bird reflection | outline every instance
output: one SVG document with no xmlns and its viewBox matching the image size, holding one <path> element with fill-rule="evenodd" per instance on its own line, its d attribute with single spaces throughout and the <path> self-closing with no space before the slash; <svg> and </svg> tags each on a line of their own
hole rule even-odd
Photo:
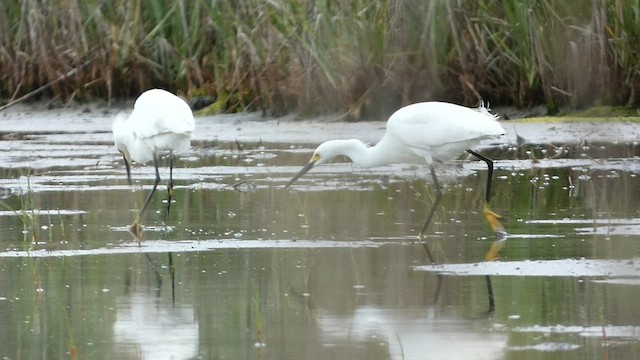
<svg viewBox="0 0 640 360">
<path fill-rule="evenodd" d="M 192 359 L 198 355 L 199 337 L 199 323 L 195 320 L 194 309 L 191 305 L 174 306 L 173 304 L 164 304 L 156 295 L 145 292 L 135 292 L 117 299 L 117 307 L 116 320 L 113 326 L 116 351 L 122 357 L 127 357 L 151 359 Z"/>
<path fill-rule="evenodd" d="M 125 281 L 124 294 L 118 300 L 116 319 L 114 326 L 115 339 L 118 344 L 118 351 L 135 354 L 141 358 L 154 359 L 166 358 L 179 359 L 191 359 L 197 355 L 199 340 L 199 325 L 195 319 L 193 306 L 182 304 L 177 307 L 175 299 L 175 268 L 171 251 L 168 255 L 168 266 L 171 283 L 171 302 L 165 301 L 162 296 L 163 278 L 163 271 L 165 267 L 161 264 L 149 253 L 144 254 L 147 272 L 134 271 L 135 267 L 127 267 L 124 276 Z M 144 274 L 138 278 L 138 274 Z M 147 276 L 151 281 L 147 282 Z"/>
<path fill-rule="evenodd" d="M 489 331 L 490 323 L 483 320 L 469 320 L 443 315 L 432 310 L 425 314 L 424 309 L 394 309 L 366 306 L 356 309 L 354 313 L 347 316 L 323 312 L 317 317 L 324 343 L 328 346 L 346 341 L 363 342 L 374 340 L 388 344 L 389 359 L 474 359 L 479 360 L 504 358 L 507 342 L 506 335 L 496 332 Z"/>
</svg>

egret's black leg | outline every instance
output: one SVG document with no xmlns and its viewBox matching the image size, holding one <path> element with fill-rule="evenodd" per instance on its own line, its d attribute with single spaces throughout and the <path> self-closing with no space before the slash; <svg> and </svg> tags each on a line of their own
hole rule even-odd
<svg viewBox="0 0 640 360">
<path fill-rule="evenodd" d="M 160 177 L 159 175 L 157 154 L 154 152 L 153 156 L 153 160 L 155 171 L 155 179 L 153 187 L 151 191 L 147 196 L 143 205 L 132 225 L 130 226 L 129 230 L 138 241 L 140 243 L 142 232 L 141 218 L 153 195 L 160 181 Z"/>
<path fill-rule="evenodd" d="M 152 190 L 151 191 L 146 198 L 146 199 L 138 215 L 138 218 L 141 218 L 151 199 L 156 190 L 157 187 L 161 179 L 159 174 L 158 161 L 157 153 L 155 152 L 154 151 L 153 158 L 153 162 L 155 170 L 155 178 Z"/>
<path fill-rule="evenodd" d="M 171 152 L 169 155 L 169 180 L 167 188 L 167 194 L 168 192 L 167 201 L 167 207 L 165 217 L 165 224 L 169 223 L 168 222 L 170 209 L 174 190 L 173 177 L 172 179 L 173 165 L 173 155 Z"/>
<path fill-rule="evenodd" d="M 493 168 L 493 160 L 472 150 L 467 150 L 467 152 L 482 160 L 487 164 L 488 168 L 488 173 L 486 185 L 485 199 L 486 203 L 490 203 L 491 191 L 491 186 L 494 166 Z"/>
<path fill-rule="evenodd" d="M 483 207 L 483 212 L 486 219 L 492 229 L 496 234 L 496 239 L 485 257 L 486 260 L 494 260 L 498 258 L 500 249 L 502 248 L 507 237 L 507 233 L 500 221 L 501 216 L 491 210 L 489 206 L 491 195 L 491 187 L 493 171 L 493 161 L 487 157 L 468 149 L 467 152 L 484 161 L 488 167 L 488 171 L 485 194 L 485 203 Z"/>
<path fill-rule="evenodd" d="M 419 237 L 421 243 L 430 261 L 433 263 L 435 262 L 433 257 L 424 239 L 425 234 L 428 227 L 440 201 L 443 195 L 441 187 L 437 179 L 436 173 L 433 164 L 429 164 L 431 174 L 434 184 L 436 193 L 434 201 L 423 226 L 420 232 Z"/>
</svg>

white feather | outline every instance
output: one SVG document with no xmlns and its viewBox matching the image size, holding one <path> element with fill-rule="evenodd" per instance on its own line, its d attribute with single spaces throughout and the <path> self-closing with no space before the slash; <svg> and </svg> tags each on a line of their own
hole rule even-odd
<svg viewBox="0 0 640 360">
<path fill-rule="evenodd" d="M 114 141 L 116 148 L 124 154 L 127 159 L 143 164 L 152 160 L 154 152 L 170 152 L 179 153 L 188 151 L 190 147 L 190 141 L 195 125 L 193 114 L 189 106 L 185 101 L 169 92 L 159 89 L 153 89 L 145 92 L 139 96 L 135 103 L 133 112 L 127 117 L 121 114 L 117 116 L 113 124 Z"/>
</svg>

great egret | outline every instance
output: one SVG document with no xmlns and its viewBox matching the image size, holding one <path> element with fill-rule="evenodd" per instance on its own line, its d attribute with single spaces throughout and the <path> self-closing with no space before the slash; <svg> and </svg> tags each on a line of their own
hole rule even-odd
<svg viewBox="0 0 640 360">
<path fill-rule="evenodd" d="M 132 161 L 143 164 L 152 161 L 155 168 L 155 179 L 152 190 L 147 196 L 144 203 L 131 227 L 132 232 L 139 240 L 142 231 L 140 220 L 160 181 L 158 166 L 158 157 L 163 153 L 169 153 L 169 180 L 167 188 L 168 193 L 166 219 L 168 218 L 173 192 L 173 181 L 172 177 L 173 163 L 173 153 L 180 153 L 189 150 L 192 133 L 195 128 L 195 123 L 192 111 L 188 104 L 183 100 L 170 92 L 159 89 L 151 89 L 141 94 L 135 102 L 133 111 L 130 116 L 118 115 L 113 124 L 113 131 L 115 146 L 124 159 L 129 185 L 131 182 L 130 165 Z"/>
<path fill-rule="evenodd" d="M 493 161 L 471 149 L 484 139 L 497 138 L 505 134 L 505 129 L 497 122 L 497 116 L 490 113 L 488 108 L 481 104 L 477 109 L 444 102 L 423 102 L 406 106 L 396 111 L 388 120 L 385 135 L 376 145 L 371 147 L 356 139 L 327 141 L 317 147 L 308 163 L 286 184 L 285 189 L 314 167 L 324 163 L 337 156 L 346 155 L 358 167 L 367 168 L 394 163 L 425 164 L 429 166 L 436 192 L 436 196 L 419 235 L 421 241 L 424 237 L 428 226 L 442 197 L 442 190 L 437 178 L 433 162 L 442 162 L 454 159 L 465 151 L 484 161 L 488 167 L 488 174 L 483 212 L 486 219 L 500 242 L 506 238 L 506 232 L 499 219 L 499 215 L 490 210 L 489 206 L 493 168 Z M 497 241 L 488 254 L 486 258 L 495 258 L 500 247 Z M 423 243 L 427 255 L 433 260 L 425 243 Z"/>
</svg>

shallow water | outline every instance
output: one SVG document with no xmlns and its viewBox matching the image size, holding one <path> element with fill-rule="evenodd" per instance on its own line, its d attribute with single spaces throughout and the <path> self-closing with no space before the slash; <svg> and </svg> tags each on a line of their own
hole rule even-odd
<svg viewBox="0 0 640 360">
<path fill-rule="evenodd" d="M 497 262 L 482 261 L 493 237 L 481 214 L 486 170 L 483 162 L 466 159 L 437 168 L 446 192 L 427 239 L 439 263 L 430 265 L 416 237 L 434 193 L 430 181 L 423 182 L 424 168 L 398 165 L 363 171 L 341 162 L 316 168 L 287 191 L 282 186 L 308 160 L 314 144 L 226 141 L 201 133 L 192 152 L 175 162 L 176 199 L 171 208 L 168 227 L 164 225 L 166 188 L 163 181 L 143 221 L 146 227 L 141 245 L 126 231 L 153 182 L 152 167 L 133 167 L 134 187 L 128 187 L 122 162 L 113 149 L 108 131 L 52 131 L 45 133 L 20 132 L 0 141 L 0 192 L 6 205 L 0 215 L 0 355 L 8 359 L 62 358 L 377 359 L 628 359 L 640 351 L 640 229 L 638 148 L 633 141 L 591 143 L 584 141 L 536 145 L 488 144 L 482 152 L 497 159 L 491 208 L 504 216 L 504 225 L 511 234 Z"/>
</svg>

